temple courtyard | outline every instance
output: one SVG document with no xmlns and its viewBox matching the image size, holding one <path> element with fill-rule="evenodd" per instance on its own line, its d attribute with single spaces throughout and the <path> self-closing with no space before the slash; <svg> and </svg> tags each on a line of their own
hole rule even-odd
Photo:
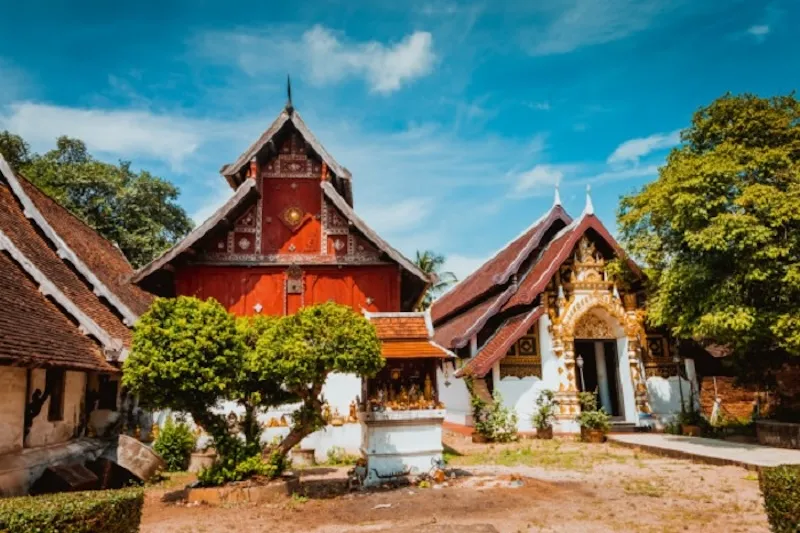
<svg viewBox="0 0 800 533">
<path fill-rule="evenodd" d="M 449 480 L 433 487 L 410 486 L 364 492 L 346 491 L 346 466 L 323 465 L 301 471 L 301 492 L 269 504 L 232 504 L 217 506 L 164 502 L 165 497 L 192 479 L 190 474 L 173 474 L 171 478 L 148 488 L 141 531 L 145 533 L 238 531 L 245 532 L 279 531 L 338 532 L 454 532 L 579 531 L 585 533 L 615 531 L 664 532 L 720 530 L 734 532 L 769 532 L 756 474 L 740 466 L 717 466 L 650 454 L 638 448 L 612 444 L 585 444 L 569 438 L 541 441 L 527 439 L 511 444 L 473 444 L 469 437 L 448 431 L 445 436 Z"/>
</svg>

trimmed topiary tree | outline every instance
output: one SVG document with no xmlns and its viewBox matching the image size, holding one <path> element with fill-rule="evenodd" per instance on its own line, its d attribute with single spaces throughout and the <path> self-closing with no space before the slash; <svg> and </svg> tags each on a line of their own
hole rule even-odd
<svg viewBox="0 0 800 533">
<path fill-rule="evenodd" d="M 777 533 L 795 533 L 800 532 L 800 465 L 784 465 L 777 467 L 760 469 L 759 474 L 760 487 L 764 498 L 764 505 L 772 530 Z"/>
<path fill-rule="evenodd" d="M 123 382 L 133 393 L 138 394 L 142 405 L 154 409 L 168 409 L 187 413 L 211 436 L 218 458 L 210 471 L 201 473 L 198 478 L 205 484 L 215 484 L 244 479 L 253 475 L 274 475 L 282 469 L 261 464 L 260 430 L 255 420 L 256 410 L 260 407 L 278 404 L 288 396 L 280 390 L 280 376 L 259 376 L 259 382 L 255 382 L 250 374 L 255 340 L 261 330 L 271 327 L 267 319 L 251 322 L 239 321 L 214 299 L 204 300 L 182 296 L 174 299 L 157 299 L 148 312 L 141 316 L 135 328 L 131 354 L 125 363 Z M 244 406 L 246 414 L 242 427 L 230 427 L 224 415 L 212 409 L 224 400 L 235 400 Z"/>
<path fill-rule="evenodd" d="M 321 395 L 323 386 L 328 376 L 333 372 L 354 374 L 365 377 L 372 377 L 386 364 L 381 354 L 381 346 L 374 327 L 365 317 L 355 312 L 349 307 L 330 302 L 304 308 L 293 315 L 280 318 L 272 327 L 265 328 L 257 343 L 256 356 L 252 362 L 253 375 L 259 380 L 270 381 L 279 375 L 282 388 L 298 398 L 302 405 L 294 412 L 292 426 L 289 433 L 273 451 L 283 457 L 306 436 L 325 425 L 321 412 L 324 401 Z"/>
</svg>

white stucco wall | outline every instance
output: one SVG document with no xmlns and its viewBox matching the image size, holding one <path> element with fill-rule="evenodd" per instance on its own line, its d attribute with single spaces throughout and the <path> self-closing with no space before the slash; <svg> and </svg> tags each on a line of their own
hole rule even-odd
<svg viewBox="0 0 800 533">
<path fill-rule="evenodd" d="M 465 381 L 454 376 L 455 372 L 455 366 L 454 362 L 448 361 L 444 363 L 445 371 L 441 369 L 437 369 L 437 384 L 439 395 L 439 400 L 444 404 L 446 411 L 445 420 L 456 424 L 465 425 L 472 425 L 470 398 Z"/>
<path fill-rule="evenodd" d="M 361 378 L 355 375 L 349 374 L 331 373 L 323 387 L 323 396 L 330 406 L 332 414 L 337 408 L 342 416 L 347 417 L 351 402 L 361 395 L 362 389 L 362 382 Z"/>
<path fill-rule="evenodd" d="M 65 442 L 73 438 L 74 431 L 80 422 L 80 416 L 81 406 L 84 400 L 86 381 L 86 374 L 81 372 L 66 371 L 65 376 L 65 387 L 63 420 L 50 422 L 47 415 L 50 399 L 45 402 L 38 416 L 34 419 L 29 433 L 25 442 L 25 447 L 36 447 Z M 32 372 L 31 387 L 31 393 L 37 389 L 44 391 L 46 371 L 41 369 L 37 369 Z"/>
<path fill-rule="evenodd" d="M 647 379 L 647 387 L 651 409 L 654 415 L 661 416 L 667 415 L 670 416 L 680 413 L 681 409 L 681 388 L 679 388 L 679 378 L 676 376 L 671 376 L 667 379 L 660 377 L 651 377 Z M 684 405 L 687 409 L 690 404 L 691 388 L 691 384 L 687 379 L 680 378 L 680 387 L 682 387 Z"/>
<path fill-rule="evenodd" d="M 26 378 L 27 369 L 2 366 L 0 370 L 0 454 L 21 450 L 23 445 Z"/>
<path fill-rule="evenodd" d="M 542 380 L 537 377 L 527 377 L 523 378 L 511 377 L 506 377 L 499 381 L 499 389 L 505 406 L 514 409 L 518 417 L 518 431 L 533 431 L 534 427 L 531 422 L 531 418 L 536 409 L 535 403 L 540 393 L 543 389 L 547 388 Z"/>
</svg>

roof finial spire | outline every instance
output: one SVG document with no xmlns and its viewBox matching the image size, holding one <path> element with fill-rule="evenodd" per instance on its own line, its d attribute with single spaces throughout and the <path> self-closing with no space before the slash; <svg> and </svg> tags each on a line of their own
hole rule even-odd
<svg viewBox="0 0 800 533">
<path fill-rule="evenodd" d="M 291 88 L 291 82 L 290 77 L 287 73 L 287 98 L 286 109 L 289 114 L 293 113 L 293 108 Z"/>
<path fill-rule="evenodd" d="M 557 206 L 561 206 L 561 200 L 559 188 L 560 188 L 560 185 L 557 181 L 555 185 L 554 200 L 554 207 Z"/>
<path fill-rule="evenodd" d="M 586 192 L 586 203 L 584 211 L 585 215 L 594 215 L 594 209 L 591 197 L 591 185 L 587 183 Z"/>
</svg>

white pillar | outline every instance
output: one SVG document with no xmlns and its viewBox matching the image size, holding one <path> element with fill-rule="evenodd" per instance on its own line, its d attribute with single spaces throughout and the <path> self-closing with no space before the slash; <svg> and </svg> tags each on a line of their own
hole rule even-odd
<svg viewBox="0 0 800 533">
<path fill-rule="evenodd" d="M 470 358 L 475 357 L 477 354 L 478 349 L 477 346 L 477 338 L 478 337 L 474 336 L 470 339 L 470 348 L 469 352 Z"/>
<path fill-rule="evenodd" d="M 550 321 L 549 317 L 546 313 L 538 320 L 539 342 L 539 353 L 541 354 L 542 374 L 542 381 L 545 388 L 555 391 L 559 390 L 559 376 L 558 372 L 559 360 L 553 350 L 552 339 L 548 328 Z"/>
<path fill-rule="evenodd" d="M 687 357 L 684 361 L 687 378 L 689 382 L 691 393 L 695 403 L 694 407 L 699 410 L 699 383 L 698 383 L 694 360 Z M 687 402 L 688 404 L 688 397 Z"/>
<path fill-rule="evenodd" d="M 618 378 L 621 386 L 623 398 L 623 410 L 626 422 L 637 423 L 638 419 L 637 408 L 635 400 L 635 394 L 630 367 L 630 357 L 628 351 L 628 341 L 627 337 L 622 337 L 617 340 L 618 370 Z"/>
<path fill-rule="evenodd" d="M 612 413 L 612 404 L 610 394 L 608 378 L 604 350 L 604 343 L 601 341 L 595 341 L 594 345 L 600 403 L 607 413 Z"/>
</svg>

